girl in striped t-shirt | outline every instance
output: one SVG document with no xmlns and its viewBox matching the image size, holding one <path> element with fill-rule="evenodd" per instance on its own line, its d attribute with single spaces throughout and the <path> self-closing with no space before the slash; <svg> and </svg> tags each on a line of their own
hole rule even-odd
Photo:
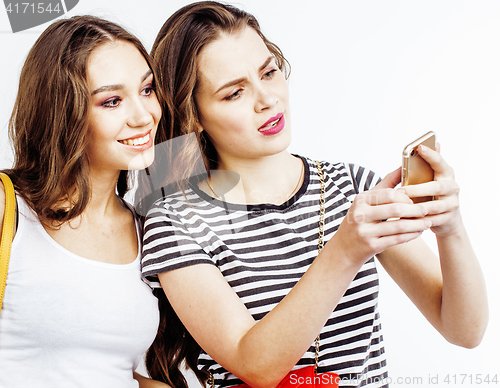
<svg viewBox="0 0 500 388">
<path fill-rule="evenodd" d="M 452 170 L 438 153 L 423 147 L 418 150 L 435 171 L 435 182 L 395 190 L 400 178 L 399 168 L 380 181 L 368 170 L 353 165 L 320 163 L 288 153 L 291 133 L 286 61 L 280 50 L 263 36 L 254 17 L 236 8 L 214 2 L 200 2 L 183 7 L 167 20 L 157 38 L 151 53 L 159 67 L 161 84 L 167 97 L 161 141 L 190 133 L 195 134 L 210 177 L 199 176 L 182 183 L 181 190 L 158 200 L 150 210 L 145 224 L 143 273 L 153 285 L 164 289 L 162 328 L 146 360 L 152 376 L 182 388 L 187 385 L 177 369 L 184 357 L 203 382 L 211 374 L 217 386 L 232 386 L 244 382 L 253 387 L 275 387 L 289 372 L 315 363 L 315 338 L 319 335 L 318 373 L 336 372 L 340 386 L 386 386 L 387 374 L 379 315 L 377 310 L 378 282 L 374 255 L 438 331 L 451 342 L 470 348 L 480 343 L 488 317 L 482 274 L 460 218 L 457 187 Z M 321 182 L 320 175 L 324 179 L 325 203 L 324 249 L 317 253 Z M 418 236 L 429 227 L 436 234 L 441 263 Z M 437 200 L 415 205 L 410 198 L 427 195 L 439 196 Z M 179 158 L 188 164 L 194 154 L 188 146 Z M 223 171 L 236 171 L 239 179 L 228 189 L 230 175 Z"/>
</svg>

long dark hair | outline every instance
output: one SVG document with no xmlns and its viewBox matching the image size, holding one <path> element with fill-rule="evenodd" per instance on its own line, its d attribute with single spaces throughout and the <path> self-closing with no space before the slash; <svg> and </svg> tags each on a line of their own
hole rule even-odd
<svg viewBox="0 0 500 388">
<path fill-rule="evenodd" d="M 80 215 L 88 204 L 91 193 L 88 160 L 86 153 L 88 137 L 88 116 L 90 100 L 90 91 L 86 83 L 88 57 L 95 48 L 107 42 L 122 40 L 133 44 L 144 57 L 150 67 L 154 71 L 149 55 L 139 40 L 117 24 L 92 16 L 84 15 L 61 20 L 53 23 L 43 32 L 29 52 L 21 72 L 17 97 L 9 124 L 9 134 L 14 150 L 14 166 L 5 171 L 11 178 L 18 193 L 37 214 L 41 222 L 50 228 L 59 225 Z M 128 171 L 121 171 L 117 184 L 117 192 L 122 197 L 129 188 Z"/>
<path fill-rule="evenodd" d="M 158 83 L 164 91 L 163 114 L 158 127 L 155 143 L 162 146 L 157 148 L 162 156 L 156 157 L 154 162 L 140 178 L 136 198 L 136 206 L 139 213 L 145 215 L 153 201 L 163 193 L 159 192 L 144 200 L 150 193 L 150 177 L 163 182 L 155 186 L 165 186 L 172 190 L 184 190 L 186 186 L 185 177 L 202 176 L 217 168 L 218 158 L 216 151 L 205 131 L 200 131 L 198 113 L 194 97 L 194 92 L 198 83 L 198 55 L 203 48 L 220 37 L 221 33 L 238 33 L 246 27 L 252 27 L 261 38 L 272 55 L 276 58 L 276 63 L 288 78 L 290 68 L 288 63 L 280 49 L 263 35 L 257 20 L 253 15 L 232 6 L 213 1 L 202 1 L 185 6 L 174 13 L 164 24 L 158 34 L 152 48 L 151 55 L 158 71 Z M 194 135 L 182 142 L 182 152 L 178 153 L 171 149 L 169 140 L 188 134 Z M 205 166 L 200 172 L 200 165 Z M 163 174 L 167 169 L 169 174 Z"/>
<path fill-rule="evenodd" d="M 185 144 L 180 154 L 168 161 L 157 159 L 150 168 L 151 174 L 155 174 L 164 169 L 166 161 L 174 173 L 169 181 L 178 182 L 179 189 L 184 190 L 184 181 L 175 175 L 176 171 L 184 176 L 194 176 L 200 148 L 206 172 L 217 168 L 217 152 L 204 132 L 199 131 L 199 120 L 194 95 L 198 80 L 198 55 L 203 48 L 220 37 L 221 33 L 237 33 L 247 27 L 253 28 L 262 39 L 270 52 L 275 57 L 278 67 L 288 76 L 289 66 L 280 49 L 264 36 L 255 17 L 235 7 L 212 1 L 192 3 L 180 9 L 167 20 L 161 29 L 154 43 L 151 54 L 158 70 L 158 82 L 164 92 L 163 114 L 156 139 L 156 144 L 187 134 L 195 134 L 194 141 Z M 179 368 L 183 360 L 193 370 L 202 384 L 208 379 L 208 372 L 197 369 L 197 362 L 201 349 L 183 325 L 172 308 L 163 291 L 159 289 L 156 294 L 160 301 L 160 330 L 146 357 L 147 368 L 152 378 L 163 381 L 177 388 L 187 388 L 187 383 Z M 153 201 L 148 201 L 141 214 L 146 214 L 147 206 Z"/>
</svg>

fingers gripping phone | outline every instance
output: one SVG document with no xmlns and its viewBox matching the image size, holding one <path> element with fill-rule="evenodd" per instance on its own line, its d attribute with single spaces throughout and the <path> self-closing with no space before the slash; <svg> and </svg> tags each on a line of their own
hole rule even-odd
<svg viewBox="0 0 500 388">
<path fill-rule="evenodd" d="M 430 131 L 406 146 L 403 151 L 402 174 L 402 186 L 420 184 L 434 180 L 434 171 L 430 166 L 418 153 L 417 148 L 421 143 L 435 151 L 435 132 Z M 428 196 L 424 197 L 412 198 L 414 203 L 424 202 L 433 200 L 433 196 Z"/>
</svg>

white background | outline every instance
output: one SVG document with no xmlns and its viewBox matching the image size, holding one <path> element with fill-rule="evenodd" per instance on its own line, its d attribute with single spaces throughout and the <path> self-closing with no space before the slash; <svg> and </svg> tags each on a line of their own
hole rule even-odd
<svg viewBox="0 0 500 388">
<path fill-rule="evenodd" d="M 309 0 L 244 0 L 234 4 L 256 15 L 265 34 L 281 48 L 293 67 L 289 82 L 293 116 L 293 142 L 289 150 L 309 157 L 331 161 L 347 161 L 365 165 L 383 175 L 399 166 L 403 146 L 426 131 L 435 130 L 444 157 L 454 168 L 461 191 L 462 213 L 486 277 L 490 306 L 489 328 L 481 345 L 473 350 L 462 349 L 448 343 L 429 325 L 406 297 L 382 271 L 380 305 L 392 386 L 402 385 L 439 387 L 493 385 L 474 381 L 496 374 L 500 380 L 500 315 L 499 256 L 497 248 L 500 212 L 499 199 L 498 158 L 500 119 L 500 3 L 496 0 L 376 0 L 329 1 Z M 122 24 L 138 36 L 149 50 L 158 31 L 168 16 L 189 1 L 171 0 L 81 0 L 68 16 L 90 13 Z M 0 168 L 10 167 L 12 157 L 7 138 L 7 124 L 17 91 L 18 76 L 26 54 L 46 24 L 21 33 L 11 34 L 6 11 L 0 8 Z M 431 232 L 423 236 L 435 250 Z"/>
</svg>

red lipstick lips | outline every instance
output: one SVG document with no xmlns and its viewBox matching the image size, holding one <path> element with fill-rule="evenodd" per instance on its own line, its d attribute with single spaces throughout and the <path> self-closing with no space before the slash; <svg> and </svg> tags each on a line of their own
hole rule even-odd
<svg viewBox="0 0 500 388">
<path fill-rule="evenodd" d="M 282 131 L 284 127 L 285 124 L 284 113 L 280 113 L 273 117 L 272 117 L 265 123 L 259 128 L 259 132 L 264 135 L 266 136 L 270 136 L 278 133 Z"/>
</svg>

